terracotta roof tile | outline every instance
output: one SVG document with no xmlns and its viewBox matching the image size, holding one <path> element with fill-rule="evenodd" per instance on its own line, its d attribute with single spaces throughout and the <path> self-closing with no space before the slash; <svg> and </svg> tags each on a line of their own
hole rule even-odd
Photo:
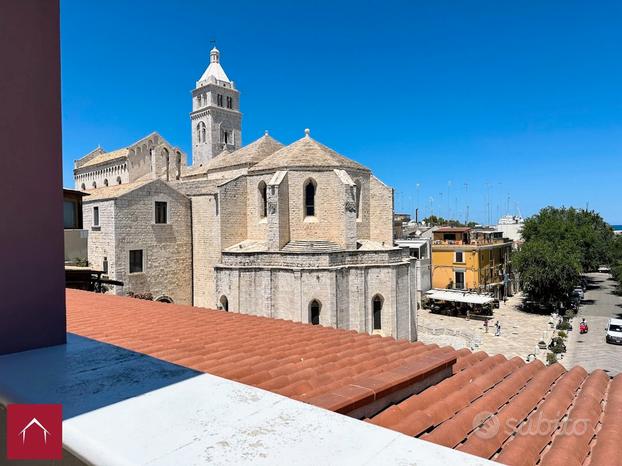
<svg viewBox="0 0 622 466">
<path fill-rule="evenodd" d="M 602 370 L 589 374 L 578 366 L 567 372 L 559 363 L 547 367 L 538 361 L 527 364 L 519 358 L 507 359 L 503 356 L 401 341 L 348 331 L 238 314 L 67 290 L 68 331 L 151 355 L 175 363 L 273 391 L 320 407 L 366 419 L 371 423 L 509 465 L 574 466 L 622 465 L 619 444 L 622 437 L 622 374 L 611 380 Z"/>
<path fill-rule="evenodd" d="M 347 413 L 399 391 L 422 383 L 433 375 L 449 369 L 456 362 L 457 352 L 450 348 L 400 342 L 393 339 L 274 319 L 120 297 L 67 290 L 68 331 L 164 359 L 168 361 L 294 397 L 303 401 Z"/>
</svg>

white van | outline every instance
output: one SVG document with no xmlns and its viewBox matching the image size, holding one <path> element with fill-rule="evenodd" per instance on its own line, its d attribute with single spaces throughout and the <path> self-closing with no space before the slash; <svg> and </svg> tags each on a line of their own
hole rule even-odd
<svg viewBox="0 0 622 466">
<path fill-rule="evenodd" d="M 606 342 L 611 343 L 622 344 L 622 319 L 610 319 L 607 325 L 606 332 Z"/>
</svg>

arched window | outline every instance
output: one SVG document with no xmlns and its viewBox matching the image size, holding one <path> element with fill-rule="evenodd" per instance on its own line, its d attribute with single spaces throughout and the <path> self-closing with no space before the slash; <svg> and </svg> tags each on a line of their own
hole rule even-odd
<svg viewBox="0 0 622 466">
<path fill-rule="evenodd" d="M 199 122 L 197 126 L 197 138 L 198 142 L 203 142 L 203 144 L 206 140 L 206 126 L 204 122 Z"/>
<path fill-rule="evenodd" d="M 86 188 L 85 183 L 82 183 L 81 186 L 81 190 L 84 190 L 82 191 L 86 190 Z"/>
<path fill-rule="evenodd" d="M 98 187 L 97 186 L 97 185 L 96 181 L 93 181 L 92 186 L 94 188 Z"/>
<path fill-rule="evenodd" d="M 382 326 L 381 321 L 382 321 L 381 317 L 384 299 L 381 295 L 375 295 L 372 300 L 373 314 L 373 330 L 380 330 Z"/>
<path fill-rule="evenodd" d="M 118 185 L 122 184 L 122 180 L 120 176 L 119 175 L 116 179 L 117 184 L 120 184 Z"/>
<path fill-rule="evenodd" d="M 176 180 L 178 180 L 180 179 L 181 171 L 181 154 L 180 152 L 176 152 Z"/>
<path fill-rule="evenodd" d="M 259 209 L 260 217 L 263 218 L 267 217 L 267 186 L 265 182 L 261 181 L 258 186 L 259 192 Z"/>
<path fill-rule="evenodd" d="M 225 311 L 228 312 L 228 300 L 226 296 L 224 295 L 222 295 L 219 300 L 220 308 Z"/>
<path fill-rule="evenodd" d="M 309 179 L 304 186 L 304 196 L 305 216 L 315 216 L 315 203 L 316 187 L 316 183 L 313 179 Z"/>
<path fill-rule="evenodd" d="M 321 303 L 315 299 L 310 302 L 309 309 L 309 322 L 313 325 L 320 325 L 320 321 Z"/>
<path fill-rule="evenodd" d="M 358 179 L 356 182 L 356 213 L 357 219 L 361 218 L 362 213 L 361 211 L 362 187 L 361 183 Z"/>
<path fill-rule="evenodd" d="M 107 177 L 105 180 L 104 178 L 104 186 L 106 186 L 106 188 L 109 184 Z"/>
</svg>

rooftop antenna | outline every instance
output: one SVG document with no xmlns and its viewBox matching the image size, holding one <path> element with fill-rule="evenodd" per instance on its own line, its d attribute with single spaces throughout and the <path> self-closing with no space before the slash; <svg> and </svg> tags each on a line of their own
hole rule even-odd
<svg viewBox="0 0 622 466">
<path fill-rule="evenodd" d="M 214 48 L 216 47 L 216 41 L 217 40 L 213 39 L 211 41 L 210 39 L 210 43 L 213 49 Z"/>
</svg>

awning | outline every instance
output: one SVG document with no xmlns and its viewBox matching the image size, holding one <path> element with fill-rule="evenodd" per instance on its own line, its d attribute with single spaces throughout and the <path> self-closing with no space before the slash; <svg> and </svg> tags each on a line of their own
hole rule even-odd
<svg viewBox="0 0 622 466">
<path fill-rule="evenodd" d="M 434 289 L 425 293 L 426 297 L 430 299 L 446 301 L 461 302 L 475 304 L 488 304 L 494 301 L 493 297 L 468 292 Z"/>
</svg>

